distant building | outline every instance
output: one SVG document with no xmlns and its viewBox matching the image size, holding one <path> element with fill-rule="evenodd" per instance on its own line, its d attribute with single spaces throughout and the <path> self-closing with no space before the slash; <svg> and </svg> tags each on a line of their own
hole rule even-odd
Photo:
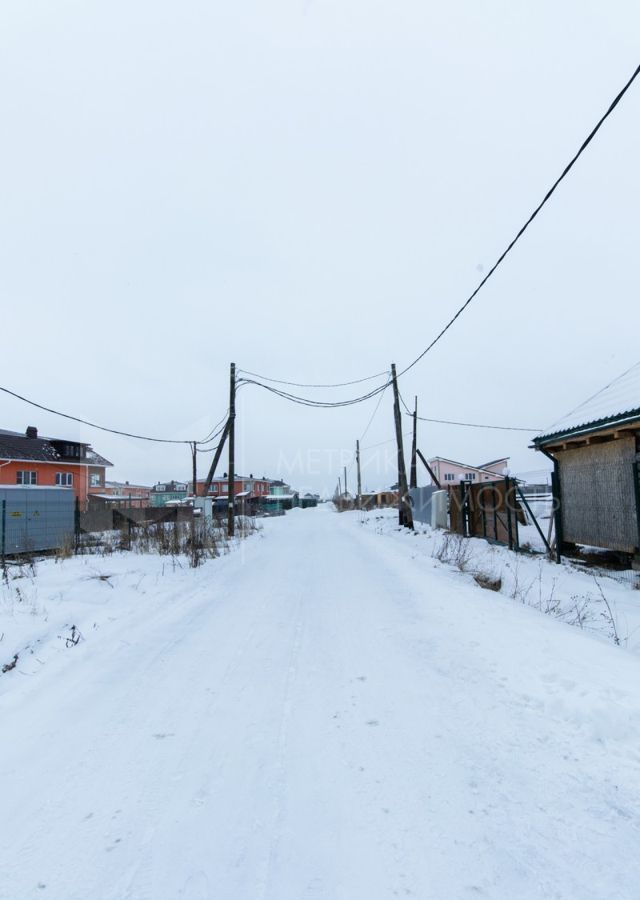
<svg viewBox="0 0 640 900">
<path fill-rule="evenodd" d="M 570 545 L 586 545 L 635 555 L 635 564 L 640 564 L 640 362 L 536 438 L 533 445 L 554 463 L 554 493 L 557 507 L 556 518 L 557 542 L 561 549 Z"/>
<path fill-rule="evenodd" d="M 51 438 L 39 437 L 37 427 L 29 426 L 24 434 L 0 429 L 0 484 L 28 487 L 64 487 L 73 491 L 82 508 L 86 508 L 88 495 L 102 492 L 105 485 L 105 470 L 113 464 L 93 450 L 90 444 L 65 438 Z"/>
<path fill-rule="evenodd" d="M 98 499 L 103 500 L 113 505 L 125 506 L 129 508 L 143 508 L 150 505 L 150 497 L 151 487 L 131 484 L 127 481 L 123 482 L 107 481 L 104 488 L 100 493 L 95 495 Z"/>
<path fill-rule="evenodd" d="M 264 477 L 256 478 L 251 474 L 247 476 L 240 476 L 236 474 L 234 480 L 234 495 L 255 498 L 265 496 L 270 493 L 271 480 Z M 226 472 L 221 476 L 217 476 L 212 479 L 208 494 L 218 499 L 227 499 L 229 491 L 229 479 Z M 203 497 L 206 478 L 197 479 L 197 495 Z M 189 482 L 189 488 L 192 493 L 192 482 Z"/>
<path fill-rule="evenodd" d="M 393 489 L 384 489 L 375 491 L 366 491 L 361 494 L 361 505 L 363 509 L 368 510 L 387 507 L 396 507 L 398 504 L 398 491 Z"/>
<path fill-rule="evenodd" d="M 508 467 L 509 457 L 494 460 L 477 466 L 455 461 L 441 457 L 434 457 L 428 460 L 429 464 L 437 478 L 443 488 L 461 481 L 467 481 L 476 483 L 488 481 L 494 481 L 505 476 L 505 471 Z"/>
<path fill-rule="evenodd" d="M 290 485 L 279 479 L 275 480 L 269 480 L 268 485 L 269 485 L 268 494 L 274 496 L 283 496 L 290 495 L 292 492 Z"/>
<path fill-rule="evenodd" d="M 167 505 L 167 503 L 186 499 L 188 492 L 188 485 L 186 482 L 174 481 L 168 482 L 159 482 L 152 487 L 149 493 L 150 506 L 155 507 L 161 507 Z"/>
</svg>

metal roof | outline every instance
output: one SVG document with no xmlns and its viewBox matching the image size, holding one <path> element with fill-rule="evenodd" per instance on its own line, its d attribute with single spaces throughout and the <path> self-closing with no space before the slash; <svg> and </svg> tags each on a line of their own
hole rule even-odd
<svg viewBox="0 0 640 900">
<path fill-rule="evenodd" d="M 640 361 L 548 428 L 534 439 L 534 444 L 547 443 L 565 436 L 581 434 L 629 422 L 640 421 Z"/>
</svg>

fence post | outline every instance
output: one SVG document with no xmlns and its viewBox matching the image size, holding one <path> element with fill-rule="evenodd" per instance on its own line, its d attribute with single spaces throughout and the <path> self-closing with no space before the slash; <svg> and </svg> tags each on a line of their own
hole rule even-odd
<svg viewBox="0 0 640 900">
<path fill-rule="evenodd" d="M 81 526 L 80 528 L 80 503 L 78 497 L 75 498 L 74 519 L 74 527 L 75 545 L 74 550 L 77 555 L 79 551 L 80 541 Z"/>
<path fill-rule="evenodd" d="M 517 486 L 517 490 L 523 503 L 537 530 L 550 556 L 552 555 L 552 549 L 540 526 L 536 516 L 534 515 L 528 502 L 522 490 L 518 484 Z"/>
<path fill-rule="evenodd" d="M 464 481 L 460 481 L 460 498 L 461 502 L 460 507 L 460 512 L 461 534 L 465 537 L 469 537 L 468 521 L 467 496 L 466 485 Z"/>
<path fill-rule="evenodd" d="M 6 499 L 2 500 L 1 516 L 0 520 L 2 533 L 0 548 L 2 567 L 4 572 L 6 564 Z"/>
<path fill-rule="evenodd" d="M 510 550 L 514 550 L 512 510 L 512 505 L 509 498 L 510 490 L 510 479 L 507 475 L 505 478 L 505 503 L 507 523 L 508 539 L 508 545 Z"/>
</svg>

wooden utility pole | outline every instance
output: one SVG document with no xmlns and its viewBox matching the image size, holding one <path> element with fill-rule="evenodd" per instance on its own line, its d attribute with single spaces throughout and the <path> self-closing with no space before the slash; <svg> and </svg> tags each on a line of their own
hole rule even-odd
<svg viewBox="0 0 640 900">
<path fill-rule="evenodd" d="M 193 489 L 193 493 L 194 497 L 197 496 L 197 443 L 192 441 L 192 469 Z"/>
<path fill-rule="evenodd" d="M 193 495 L 194 497 L 191 520 L 191 541 L 192 563 L 193 568 L 197 566 L 196 541 L 196 528 L 195 509 L 197 493 L 197 444 L 194 440 L 192 443 L 192 465 Z"/>
<path fill-rule="evenodd" d="M 430 476 L 438 490 L 441 490 L 442 488 L 441 484 L 435 473 L 422 453 L 418 448 L 417 455 L 420 459 L 426 468 Z"/>
<path fill-rule="evenodd" d="M 397 445 L 398 471 L 399 501 L 399 524 L 413 530 L 413 519 L 411 506 L 409 500 L 407 479 L 403 447 L 402 425 L 395 362 L 391 366 L 394 397 L 394 415 Z"/>
<path fill-rule="evenodd" d="M 362 501 L 361 478 L 360 451 L 359 440 L 356 440 L 356 452 L 357 474 L 357 508 L 360 509 L 362 505 Z"/>
<path fill-rule="evenodd" d="M 208 495 L 215 472 L 223 451 L 224 446 L 229 433 L 229 420 L 227 420 L 222 433 L 212 462 L 209 471 L 207 478 L 204 485 L 203 496 L 208 496 Z"/>
<path fill-rule="evenodd" d="M 413 423 L 413 430 L 412 449 L 410 475 L 410 488 L 417 488 L 417 408 L 417 397 L 416 395 L 414 404 Z"/>
<path fill-rule="evenodd" d="M 228 449 L 229 460 L 228 465 L 228 536 L 231 537 L 235 534 L 235 511 L 234 507 L 235 495 L 235 421 L 236 411 L 235 407 L 236 395 L 236 368 L 235 363 L 231 363 L 230 368 L 230 389 L 229 412 Z"/>
</svg>

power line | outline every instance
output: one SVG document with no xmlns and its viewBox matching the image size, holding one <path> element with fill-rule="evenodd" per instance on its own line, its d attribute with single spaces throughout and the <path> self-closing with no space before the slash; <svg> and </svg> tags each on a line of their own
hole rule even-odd
<svg viewBox="0 0 640 900">
<path fill-rule="evenodd" d="M 196 442 L 199 444 L 206 444 L 211 442 L 221 433 L 225 426 L 229 411 L 228 408 L 222 419 L 217 422 L 206 437 L 199 441 Z"/>
<path fill-rule="evenodd" d="M 361 436 L 360 435 L 359 441 L 363 440 L 372 424 L 378 412 L 386 389 L 392 381 L 389 380 L 385 386 L 385 390 L 380 391 L 378 401 Z M 355 453 L 349 466 L 349 473 L 350 473 L 356 460 L 356 455 Z"/>
<path fill-rule="evenodd" d="M 398 394 L 401 401 L 405 409 L 407 414 L 412 417 L 413 417 L 413 413 L 409 408 L 404 399 L 398 387 Z"/>
<path fill-rule="evenodd" d="M 604 123 L 613 112 L 636 79 L 640 73 L 640 64 L 624 86 L 615 97 L 604 114 L 600 118 L 569 162 L 522 226 L 471 294 L 426 348 L 408 365 L 398 373 L 397 378 L 403 376 L 428 354 L 449 330 L 468 307 L 515 246 L 569 173 L 597 134 Z M 322 385 L 326 387 L 343 386 L 349 384 L 357 384 L 378 377 L 372 375 L 362 379 L 337 385 Z M 370 395 L 366 395 L 362 398 L 356 398 L 352 401 L 347 401 L 340 405 L 348 405 L 367 399 Z M 312 386 L 310 385 L 296 385 L 292 382 L 278 382 L 295 386 Z M 327 406 L 331 404 L 317 404 Z M 274 380 L 263 378 L 263 380 Z"/>
<path fill-rule="evenodd" d="M 491 277 L 519 240 L 552 196 L 596 135 L 606 120 L 612 113 L 640 73 L 640 64 L 635 70 L 633 74 L 611 103 L 607 110 L 594 127 L 565 168 L 546 193 L 541 201 L 469 297 L 429 345 L 406 367 L 399 373 L 398 377 L 402 376 L 417 364 L 441 339 L 468 307 L 482 288 Z"/>
<path fill-rule="evenodd" d="M 140 440 L 157 443 L 191 445 L 195 442 L 189 440 L 181 440 L 151 437 L 136 434 L 96 424 L 73 415 L 55 410 L 37 402 L 29 399 L 0 385 L 0 391 L 1 391 L 29 405 L 54 415 L 68 419 L 101 431 Z"/>
<path fill-rule="evenodd" d="M 361 441 L 363 440 L 372 424 L 378 412 L 386 389 L 391 382 L 387 381 L 384 390 L 380 392 L 378 401 L 368 422 L 368 423 L 359 439 Z"/>
<path fill-rule="evenodd" d="M 251 379 L 239 379 L 239 384 L 253 384 L 279 396 L 284 399 L 302 405 L 315 408 L 340 408 L 354 405 L 369 399 L 377 395 L 385 390 L 388 383 L 382 385 L 363 395 L 343 401 L 320 401 L 295 395 L 270 386 L 258 381 Z"/>
<path fill-rule="evenodd" d="M 215 452 L 219 448 L 219 443 L 213 446 L 202 449 L 201 450 L 200 446 L 196 445 L 196 449 L 197 453 L 204 454 Z"/>
<path fill-rule="evenodd" d="M 338 383 L 320 384 L 292 382 L 263 376 L 243 369 L 238 369 L 239 373 L 243 373 L 263 381 L 289 386 L 307 388 L 333 388 L 349 386 L 358 384 L 388 375 L 388 371 L 384 371 L 376 374 L 355 380 Z"/>
<path fill-rule="evenodd" d="M 509 431 L 517 431 L 537 434 L 540 430 L 539 428 L 531 428 L 507 426 L 493 425 L 474 423 L 447 420 L 443 420 L 418 416 L 417 418 L 422 421 L 433 423 L 468 427 Z M 409 416 L 413 417 L 413 413 L 407 412 Z"/>
<path fill-rule="evenodd" d="M 396 438 L 394 437 L 363 448 L 361 448 L 361 453 L 371 449 L 375 449 L 379 447 L 387 444 L 396 442 Z M 407 431 L 403 433 L 404 438 L 412 435 L 412 431 Z"/>
</svg>

